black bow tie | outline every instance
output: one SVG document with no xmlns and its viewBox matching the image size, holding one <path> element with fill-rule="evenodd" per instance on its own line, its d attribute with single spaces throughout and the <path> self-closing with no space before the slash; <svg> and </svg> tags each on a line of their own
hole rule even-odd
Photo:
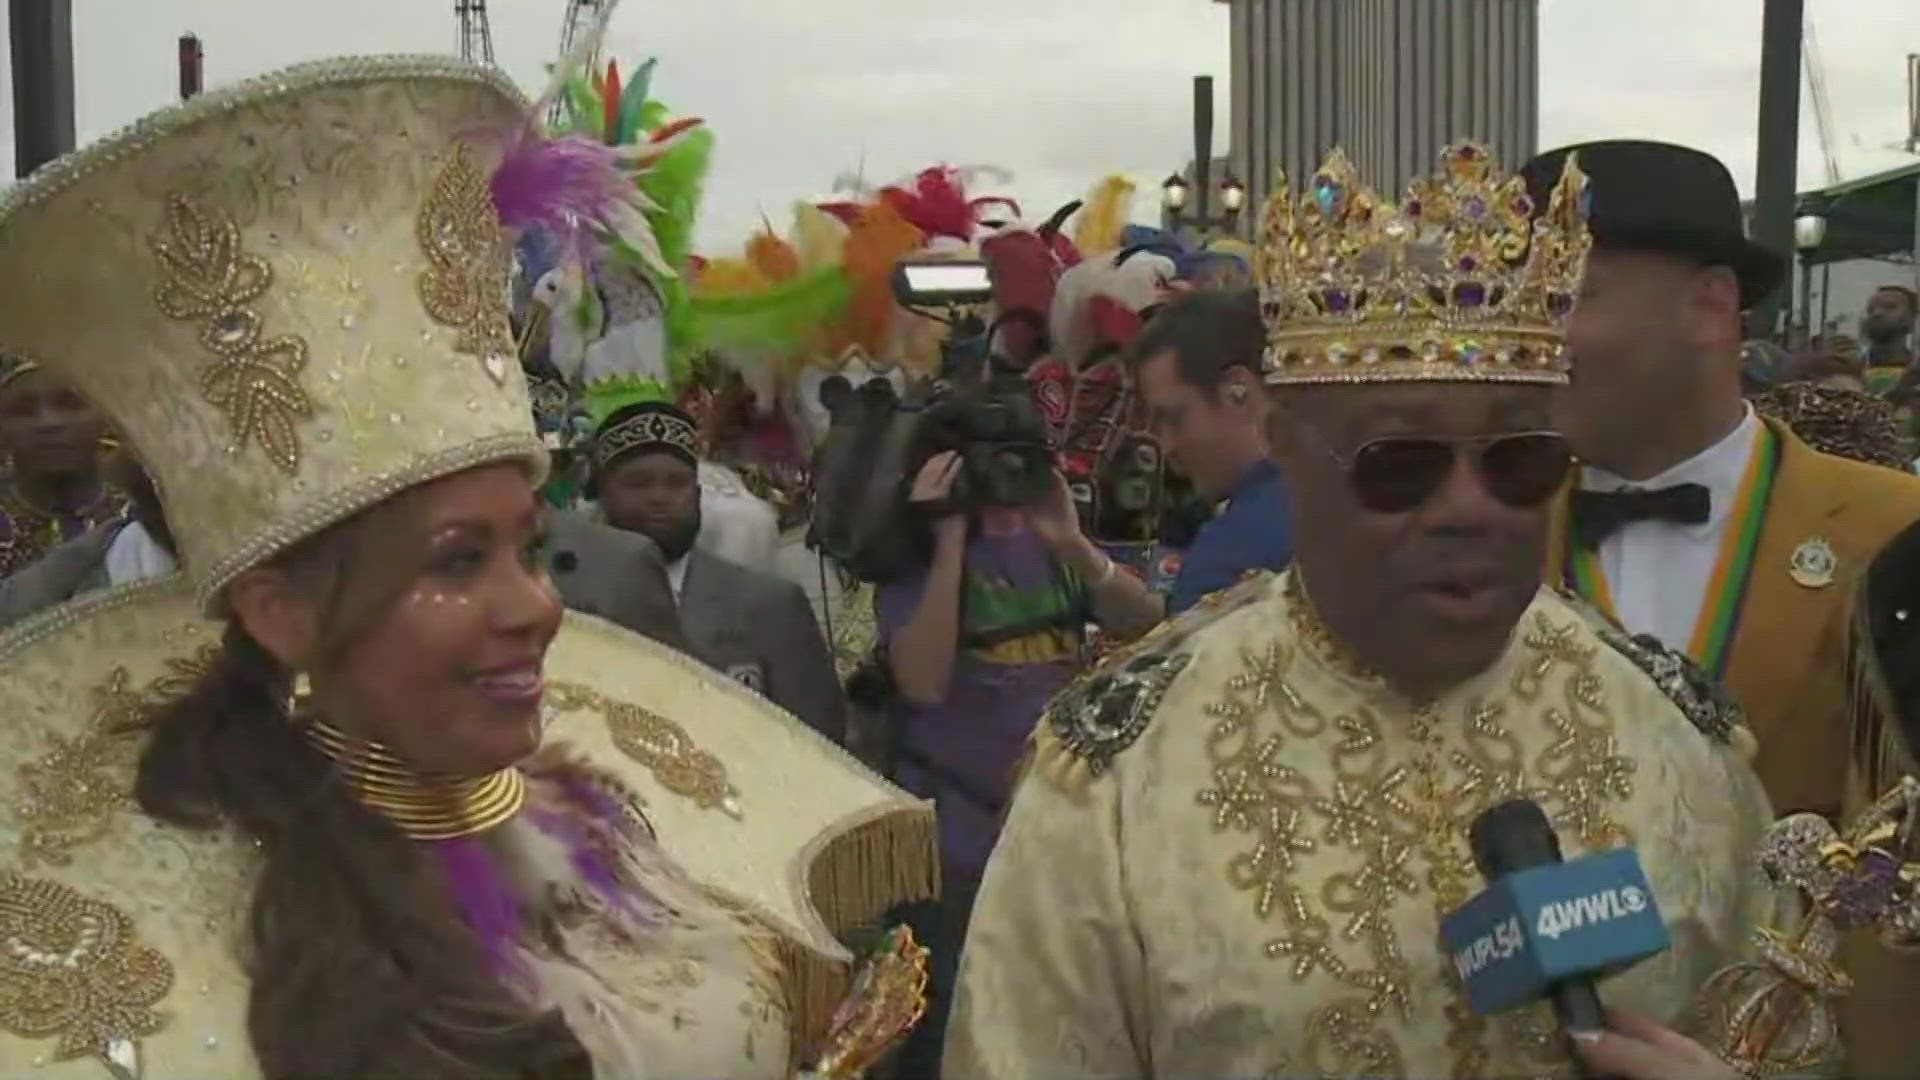
<svg viewBox="0 0 1920 1080">
<path fill-rule="evenodd" d="M 1624 490 L 1613 492 L 1574 490 L 1570 502 L 1571 525 L 1576 542 L 1587 548 L 1597 548 L 1605 539 L 1624 526 L 1639 521 L 1657 520 L 1681 524 L 1703 524 L 1709 520 L 1712 497 L 1708 488 L 1699 484 L 1687 483 L 1656 490 Z"/>
</svg>

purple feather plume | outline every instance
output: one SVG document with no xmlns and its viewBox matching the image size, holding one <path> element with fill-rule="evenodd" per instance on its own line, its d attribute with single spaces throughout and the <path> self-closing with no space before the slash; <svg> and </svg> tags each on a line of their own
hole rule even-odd
<svg viewBox="0 0 1920 1080">
<path fill-rule="evenodd" d="M 503 980 L 515 973 L 514 952 L 523 927 L 522 912 L 510 886 L 484 842 L 474 836 L 432 842 L 432 847 L 440 861 L 449 889 L 464 920 L 477 939 L 491 968 Z"/>
<path fill-rule="evenodd" d="M 541 831 L 563 843 L 575 873 L 612 909 L 643 930 L 657 930 L 666 917 L 666 908 L 639 883 L 622 880 L 592 836 L 597 833 L 604 844 L 642 844 L 650 841 L 638 834 L 617 802 L 580 775 L 561 773 L 554 777 L 567 800 L 584 813 L 586 827 L 568 815 L 528 806 L 529 815 Z"/>
<path fill-rule="evenodd" d="M 580 231 L 603 218 L 606 211 L 632 184 L 623 174 L 612 147 L 578 136 L 548 137 L 529 124 L 507 139 L 500 160 L 490 179 L 491 195 L 502 225 L 516 234 L 538 229 L 576 242 Z"/>
</svg>

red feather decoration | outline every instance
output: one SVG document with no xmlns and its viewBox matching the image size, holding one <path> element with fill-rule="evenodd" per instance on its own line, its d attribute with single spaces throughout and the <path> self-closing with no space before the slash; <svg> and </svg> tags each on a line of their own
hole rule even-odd
<svg viewBox="0 0 1920 1080">
<path fill-rule="evenodd" d="M 976 214 L 966 195 L 958 173 L 950 167 L 936 166 L 924 170 L 917 175 L 910 187 L 890 186 L 879 191 L 880 199 L 929 237 L 944 236 L 964 241 L 971 240 L 976 226 Z"/>
<path fill-rule="evenodd" d="M 696 117 L 687 117 L 664 123 L 649 136 L 649 141 L 653 143 L 663 142 L 685 131 L 703 124 L 703 119 Z"/>
<path fill-rule="evenodd" d="M 609 142 L 614 141 L 619 130 L 619 116 L 621 104 L 622 89 L 617 62 L 610 59 L 607 66 L 603 92 L 603 129 Z"/>
</svg>

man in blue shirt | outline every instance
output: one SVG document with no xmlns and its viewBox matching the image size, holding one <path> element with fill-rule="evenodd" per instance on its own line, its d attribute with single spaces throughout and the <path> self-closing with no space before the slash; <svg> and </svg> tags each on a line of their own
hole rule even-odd
<svg viewBox="0 0 1920 1080">
<path fill-rule="evenodd" d="M 1269 457 L 1266 429 L 1268 406 L 1258 373 L 1265 337 L 1257 296 L 1252 290 L 1198 290 L 1181 296 L 1157 312 L 1129 352 L 1138 388 L 1170 463 L 1210 498 L 1225 501 L 1225 509 L 1202 529 L 1185 553 L 1168 604 L 1169 615 L 1183 611 L 1208 594 L 1236 583 L 1248 570 L 1284 568 L 1292 557 L 1291 531 L 1282 476 Z"/>
</svg>

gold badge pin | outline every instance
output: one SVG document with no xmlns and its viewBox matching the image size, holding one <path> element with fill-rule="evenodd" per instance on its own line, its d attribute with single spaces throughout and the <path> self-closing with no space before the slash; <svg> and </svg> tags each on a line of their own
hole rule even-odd
<svg viewBox="0 0 1920 1080">
<path fill-rule="evenodd" d="M 1832 585 L 1838 562 L 1837 557 L 1828 541 L 1823 538 L 1815 537 L 1802 542 L 1794 551 L 1790 561 L 1789 574 L 1797 584 L 1810 589 L 1823 588 Z"/>
</svg>

